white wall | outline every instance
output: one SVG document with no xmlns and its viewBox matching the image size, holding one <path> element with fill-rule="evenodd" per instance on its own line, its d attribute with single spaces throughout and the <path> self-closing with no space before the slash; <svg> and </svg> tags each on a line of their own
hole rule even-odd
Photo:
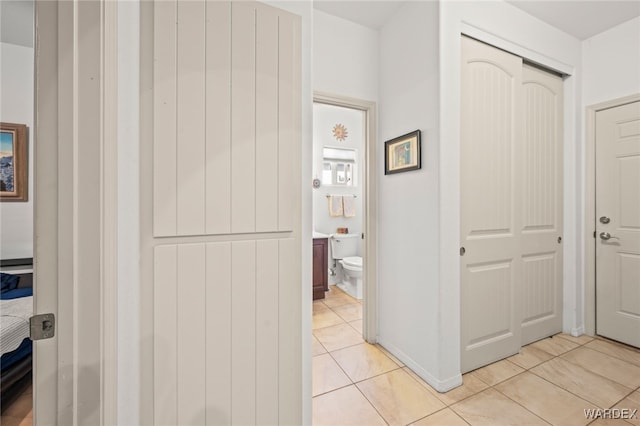
<svg viewBox="0 0 640 426">
<path fill-rule="evenodd" d="M 439 6 L 437 2 L 407 2 L 380 31 L 380 90 L 378 160 L 379 286 L 378 301 L 379 342 L 435 387 L 440 387 L 438 351 L 439 341 L 438 331 L 439 255 L 439 210 L 439 131 L 438 16 Z M 415 171 L 384 176 L 384 141 L 417 129 L 422 131 L 422 169 Z"/>
<path fill-rule="evenodd" d="M 571 75 L 565 82 L 565 107 L 564 192 L 565 196 L 564 231 L 564 269 L 563 328 L 565 332 L 580 333 L 582 329 L 582 284 L 578 280 L 584 260 L 579 256 L 583 242 L 582 225 L 579 220 L 583 208 L 579 193 L 583 153 L 581 144 L 582 126 L 580 116 L 581 96 L 580 41 L 556 29 L 504 2 L 441 2 L 440 38 L 441 110 L 440 191 L 440 234 L 447 237 L 440 240 L 440 295 L 439 376 L 445 381 L 459 373 L 460 333 L 460 266 L 458 253 L 460 238 L 460 160 L 460 32 L 471 32 L 477 38 Z"/>
<path fill-rule="evenodd" d="M 328 14 L 318 10 L 313 10 L 314 35 L 313 44 L 313 90 L 337 95 L 351 97 L 376 102 L 378 98 L 378 32 L 360 25 Z M 365 8 L 366 2 L 362 2 Z"/>
<path fill-rule="evenodd" d="M 583 104 L 586 106 L 634 94 L 640 93 L 640 16 L 582 42 L 582 63 L 584 75 L 583 82 Z"/>
<path fill-rule="evenodd" d="M 6 202 L 0 203 L 0 259 L 29 258 L 33 257 L 33 195 L 34 165 L 33 161 L 34 139 L 33 121 L 34 97 L 34 48 L 1 42 L 0 49 L 0 121 L 27 125 L 27 146 L 29 162 L 28 184 L 28 202 Z"/>
</svg>

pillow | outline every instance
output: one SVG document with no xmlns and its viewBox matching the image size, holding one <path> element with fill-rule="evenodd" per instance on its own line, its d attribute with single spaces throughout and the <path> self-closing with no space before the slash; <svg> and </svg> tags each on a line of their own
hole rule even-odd
<svg viewBox="0 0 640 426">
<path fill-rule="evenodd" d="M 6 300 L 13 299 L 30 296 L 33 296 L 33 287 L 28 287 L 26 288 L 18 288 L 1 292 L 0 296 L 0 300 Z"/>
<path fill-rule="evenodd" d="M 15 289 L 17 286 L 20 278 L 18 277 L 19 276 L 2 273 L 0 273 L 0 280 L 1 286 L 0 291 L 4 292 L 6 291 Z"/>
</svg>

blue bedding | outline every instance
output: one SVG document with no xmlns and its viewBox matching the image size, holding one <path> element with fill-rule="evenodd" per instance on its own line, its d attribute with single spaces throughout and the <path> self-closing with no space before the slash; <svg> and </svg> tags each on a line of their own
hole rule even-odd
<svg viewBox="0 0 640 426">
<path fill-rule="evenodd" d="M 6 300 L 19 298 L 23 297 L 32 296 L 33 294 L 33 287 L 28 287 L 26 288 L 16 288 L 9 290 L 0 292 L 0 300 Z"/>
<path fill-rule="evenodd" d="M 32 342 L 30 338 L 25 338 L 17 349 L 11 352 L 5 354 L 0 357 L 0 372 L 3 373 L 11 368 L 15 364 L 27 356 L 32 353 Z"/>
<path fill-rule="evenodd" d="M 17 275 L 13 275 L 4 273 L 0 273 L 0 291 L 5 292 L 17 288 L 20 279 Z"/>
</svg>

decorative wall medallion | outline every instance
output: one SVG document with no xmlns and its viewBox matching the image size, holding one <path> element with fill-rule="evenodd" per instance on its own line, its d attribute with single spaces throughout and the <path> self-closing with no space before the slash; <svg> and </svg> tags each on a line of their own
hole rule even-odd
<svg viewBox="0 0 640 426">
<path fill-rule="evenodd" d="M 336 139 L 340 141 L 344 141 L 348 136 L 348 132 L 345 126 L 341 124 L 336 124 L 333 129 L 333 135 Z"/>
</svg>

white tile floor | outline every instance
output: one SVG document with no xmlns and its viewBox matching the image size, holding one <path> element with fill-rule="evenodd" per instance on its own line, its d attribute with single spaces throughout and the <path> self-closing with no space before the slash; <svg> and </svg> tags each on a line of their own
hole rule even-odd
<svg viewBox="0 0 640 426">
<path fill-rule="evenodd" d="M 444 394 L 438 393 L 383 348 L 364 342 L 362 338 L 362 304 L 332 286 L 326 299 L 314 302 L 313 325 L 313 425 L 414 425 L 418 426 L 493 425 L 632 425 L 640 426 L 640 350 L 603 339 L 584 336 L 578 338 L 561 334 L 524 347 L 519 354 L 464 375 L 462 386 Z M 10 406 L 3 410 L 0 425 L 5 426 L 32 426 L 31 392 L 30 388 Z M 633 419 L 587 419 L 584 410 L 613 409 L 639 410 Z M 609 414 L 618 415 L 626 412 L 612 410 Z"/>
<path fill-rule="evenodd" d="M 313 425 L 410 425 L 559 425 L 640 425 L 640 350 L 604 339 L 585 336 L 577 337 L 560 334 L 524 347 L 519 354 L 464 375 L 463 385 L 444 394 L 437 392 L 380 346 L 368 344 L 361 339 L 362 317 L 362 304 L 333 286 L 325 299 L 313 302 Z M 584 410 L 606 413 L 599 409 L 629 409 L 628 413 L 639 410 L 632 419 L 588 419 Z M 615 416 L 626 412 L 613 410 L 608 413 Z"/>
</svg>

